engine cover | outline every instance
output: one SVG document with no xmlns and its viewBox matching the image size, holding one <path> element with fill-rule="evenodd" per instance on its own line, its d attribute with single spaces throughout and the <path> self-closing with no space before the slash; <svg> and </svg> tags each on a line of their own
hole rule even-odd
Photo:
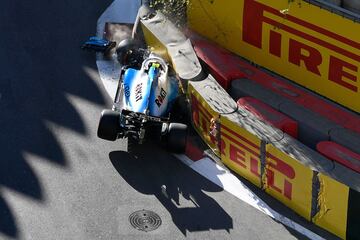
<svg viewBox="0 0 360 240">
<path fill-rule="evenodd" d="M 170 108 L 178 93 L 177 79 L 168 77 L 168 68 L 161 58 L 149 58 L 144 61 L 142 68 L 138 70 L 130 68 L 126 70 L 123 78 L 124 88 L 124 106 L 126 110 L 142 113 L 157 117 L 165 117 L 168 115 Z"/>
</svg>

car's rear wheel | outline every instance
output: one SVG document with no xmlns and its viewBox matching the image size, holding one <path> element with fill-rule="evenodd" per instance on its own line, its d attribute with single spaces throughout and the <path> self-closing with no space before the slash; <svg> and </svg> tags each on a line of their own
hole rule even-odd
<svg viewBox="0 0 360 240">
<path fill-rule="evenodd" d="M 115 141 L 121 129 L 120 128 L 120 113 L 115 111 L 109 110 L 103 110 L 101 114 L 100 120 L 99 122 L 97 134 L 99 138 L 100 138 L 111 141 Z"/>
<path fill-rule="evenodd" d="M 165 142 L 168 149 L 173 152 L 180 153 L 184 152 L 186 147 L 187 135 L 187 125 L 180 123 L 170 123 L 168 127 L 167 134 L 165 135 L 166 137 L 162 140 L 165 141 Z"/>
</svg>

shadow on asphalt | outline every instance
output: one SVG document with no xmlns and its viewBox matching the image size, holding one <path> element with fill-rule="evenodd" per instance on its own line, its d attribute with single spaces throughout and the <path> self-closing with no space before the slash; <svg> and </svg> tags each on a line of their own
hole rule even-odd
<svg viewBox="0 0 360 240">
<path fill-rule="evenodd" d="M 225 230 L 229 232 L 233 227 L 233 220 L 216 201 L 203 192 L 218 192 L 224 190 L 210 182 L 190 169 L 169 153 L 167 154 L 159 150 L 154 151 L 155 146 L 145 144 L 136 148 L 130 153 L 119 151 L 109 153 L 110 160 L 114 167 L 125 181 L 136 190 L 143 194 L 150 195 L 154 195 L 162 204 L 170 214 L 174 223 L 181 232 L 186 236 L 186 231 L 192 232 L 214 230 Z M 194 207 L 183 206 L 181 199 L 186 199 Z M 163 186 L 167 186 L 165 191 Z"/>
<path fill-rule="evenodd" d="M 1 51 L 0 64 L 1 68 L 0 83 L 0 146 L 2 153 L 0 164 L 0 187 L 9 189 L 35 201 L 45 202 L 48 189 L 44 189 L 36 173 L 26 159 L 26 153 L 36 155 L 56 165 L 66 168 L 68 163 L 60 144 L 49 128 L 49 123 L 68 129 L 85 136 L 88 134 L 79 114 L 67 97 L 68 93 L 96 104 L 104 104 L 105 100 L 94 82 L 83 70 L 84 66 L 95 69 L 95 56 L 80 52 L 79 47 L 82 41 L 94 33 L 97 19 L 113 0 L 97 1 L 24 1 L 18 2 L 7 0 L 1 2 L 0 19 L 0 28 L 1 36 L 0 41 Z M 0 197 L 0 232 L 10 237 L 19 237 L 21 230 L 17 225 L 16 218 L 11 206 L 11 202 L 7 202 L 2 194 Z"/>
</svg>

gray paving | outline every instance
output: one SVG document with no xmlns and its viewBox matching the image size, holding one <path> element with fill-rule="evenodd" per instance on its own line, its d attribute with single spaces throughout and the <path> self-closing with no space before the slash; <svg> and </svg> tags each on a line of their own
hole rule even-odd
<svg viewBox="0 0 360 240">
<path fill-rule="evenodd" d="M 0 164 L 0 239 L 184 239 L 294 239 L 300 236 L 241 202 L 192 171 L 166 152 L 154 146 L 133 149 L 128 154 L 125 140 L 110 144 L 96 138 L 96 131 L 98 117 L 103 107 L 111 105 L 97 73 L 94 55 L 79 51 L 80 43 L 95 32 L 97 19 L 109 4 L 111 0 L 93 1 L 78 0 L 74 1 L 18 1 L 2 0 L 0 11 L 0 125 L 0 149 L 2 154 Z M 146 233 L 133 229 L 127 220 L 131 213 L 143 209 L 155 211 L 162 219 L 162 225 L 155 231 Z"/>
</svg>

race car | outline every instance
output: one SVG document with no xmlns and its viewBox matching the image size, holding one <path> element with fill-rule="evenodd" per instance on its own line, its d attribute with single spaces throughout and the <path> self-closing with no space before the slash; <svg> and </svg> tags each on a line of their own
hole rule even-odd
<svg viewBox="0 0 360 240">
<path fill-rule="evenodd" d="M 109 52 L 112 48 L 116 47 L 116 42 L 111 41 L 101 38 L 94 36 L 92 37 L 91 37 L 80 47 L 84 50 L 87 50 L 92 51 L 105 53 Z"/>
<path fill-rule="evenodd" d="M 161 57 L 157 56 L 131 39 L 121 41 L 117 50 L 117 57 L 122 67 L 116 94 L 114 100 L 112 110 L 102 110 L 97 133 L 99 137 L 103 139 L 113 141 L 120 138 L 127 138 L 131 141 L 141 144 L 145 139 L 154 140 L 159 140 L 170 150 L 176 152 L 181 152 L 185 149 L 187 133 L 187 125 L 182 123 L 176 123 L 171 121 L 172 106 L 179 96 L 179 85 L 177 80 L 173 74 L 169 65 Z"/>
</svg>

